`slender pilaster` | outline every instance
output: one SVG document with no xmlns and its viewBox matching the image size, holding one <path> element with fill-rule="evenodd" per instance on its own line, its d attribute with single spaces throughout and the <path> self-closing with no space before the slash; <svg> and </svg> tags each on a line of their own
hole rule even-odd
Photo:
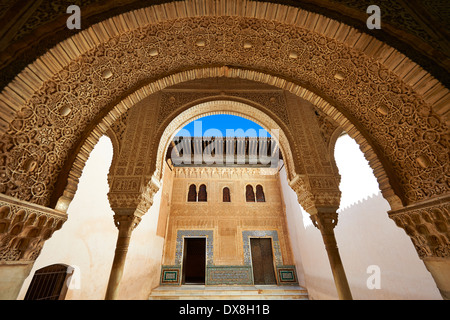
<svg viewBox="0 0 450 320">
<path fill-rule="evenodd" d="M 117 215 L 117 213 L 114 217 L 115 224 L 119 230 L 115 253 L 107 289 L 105 299 L 108 300 L 115 300 L 118 298 L 119 286 L 122 278 L 127 254 L 131 236 L 133 230 L 139 223 L 141 219 L 133 214 L 127 215 Z"/>
<path fill-rule="evenodd" d="M 337 225 L 338 217 L 337 213 L 334 209 L 329 212 L 320 210 L 315 214 L 311 215 L 310 217 L 316 227 L 320 230 L 325 246 L 329 260 L 332 272 L 338 295 L 340 300 L 352 300 L 352 297 L 342 262 L 340 256 L 334 232 L 334 227 Z"/>
</svg>

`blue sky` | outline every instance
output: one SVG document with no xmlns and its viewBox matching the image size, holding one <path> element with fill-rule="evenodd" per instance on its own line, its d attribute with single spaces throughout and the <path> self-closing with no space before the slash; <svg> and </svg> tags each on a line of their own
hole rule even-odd
<svg viewBox="0 0 450 320">
<path fill-rule="evenodd" d="M 247 136 L 252 137 L 264 135 L 266 131 L 259 125 L 247 119 L 232 115 L 212 115 L 210 116 L 202 117 L 190 123 L 180 130 L 176 135 L 178 136 L 182 135 L 187 136 L 188 134 L 191 136 L 219 136 L 220 132 L 223 136 L 227 136 L 227 129 L 235 131 L 233 136 Z M 267 138 L 271 135 L 267 134 Z M 264 130 L 261 133 L 260 130 Z"/>
<path fill-rule="evenodd" d="M 335 159 L 341 175 L 341 179 L 340 188 L 342 192 L 341 204 L 341 208 L 350 205 L 356 201 L 373 194 L 379 192 L 378 182 L 374 176 L 372 170 L 369 166 L 357 143 L 347 135 L 338 138 L 335 148 Z M 224 137 L 227 129 L 242 129 L 241 134 L 243 133 L 247 136 L 251 136 L 252 131 L 246 131 L 249 129 L 254 129 L 253 133 L 257 135 L 262 127 L 251 121 L 238 116 L 228 115 L 213 115 L 198 119 L 196 124 L 193 122 L 182 128 L 189 131 L 181 131 L 176 135 L 186 135 L 187 132 L 190 136 L 200 136 L 199 132 L 205 133 L 209 136 L 217 136 L 217 132 L 207 130 L 211 129 L 221 130 L 220 131 Z"/>
</svg>

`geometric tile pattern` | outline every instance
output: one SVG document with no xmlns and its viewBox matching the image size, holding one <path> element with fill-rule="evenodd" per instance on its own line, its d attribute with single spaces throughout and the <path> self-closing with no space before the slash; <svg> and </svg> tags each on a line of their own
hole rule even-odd
<svg viewBox="0 0 450 320">
<path fill-rule="evenodd" d="M 180 285 L 180 278 L 181 270 L 180 266 L 162 266 L 160 283 L 166 285 Z"/>
<path fill-rule="evenodd" d="M 298 285 L 296 270 L 295 266 L 282 266 L 278 267 L 277 265 L 278 284 L 287 284 Z"/>
<path fill-rule="evenodd" d="M 215 266 L 213 263 L 213 255 L 214 243 L 213 230 L 178 230 L 176 242 L 175 265 L 171 266 L 162 266 L 160 284 L 163 285 L 181 285 L 181 273 L 184 245 L 184 239 L 191 237 L 201 237 L 206 238 L 206 274 L 205 285 L 254 285 L 251 257 L 250 238 L 271 238 L 277 273 L 277 281 L 279 285 L 298 284 L 297 276 L 295 266 L 284 266 L 281 252 L 277 230 L 247 230 L 242 232 L 243 237 L 244 255 L 244 265 L 236 266 Z"/>
<path fill-rule="evenodd" d="M 207 274 L 206 285 L 253 285 L 253 275 L 252 268 L 248 266 L 212 266 L 207 268 Z"/>
<path fill-rule="evenodd" d="M 202 237 L 206 238 L 206 261 L 207 259 L 206 265 L 213 265 L 213 230 L 178 230 L 177 233 L 176 246 L 175 261 L 175 265 L 181 266 L 183 257 L 183 253 L 184 239 L 186 237 Z"/>
</svg>

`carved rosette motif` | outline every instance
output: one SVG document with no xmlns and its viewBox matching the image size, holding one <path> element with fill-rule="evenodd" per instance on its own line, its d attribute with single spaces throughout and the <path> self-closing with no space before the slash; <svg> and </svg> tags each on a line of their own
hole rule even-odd
<svg viewBox="0 0 450 320">
<path fill-rule="evenodd" d="M 0 194 L 0 263 L 11 261 L 34 261 L 40 253 L 45 241 L 49 239 L 57 229 L 58 231 L 67 219 L 67 215 L 51 209 L 32 204 L 28 204 Z"/>
<path fill-rule="evenodd" d="M 132 91 L 149 79 L 157 79 L 179 71 L 207 66 L 236 65 L 297 81 L 329 98 L 343 111 L 358 123 L 358 127 L 365 131 L 381 156 L 386 157 L 402 189 L 405 202 L 412 203 L 449 193 L 448 160 L 448 127 L 439 114 L 397 76 L 379 62 L 345 44 L 306 29 L 273 21 L 233 16 L 211 16 L 175 19 L 144 26 L 115 36 L 75 59 L 41 86 L 19 110 L 6 133 L 0 138 L 0 192 L 24 200 L 48 206 L 58 176 L 70 153 L 96 116 L 124 93 Z"/>
<path fill-rule="evenodd" d="M 449 204 L 447 203 L 429 207 L 389 213 L 389 217 L 394 220 L 395 224 L 404 230 L 411 239 L 414 246 L 418 254 L 421 259 L 430 257 L 445 258 L 450 258 L 450 231 L 449 227 L 450 223 Z"/>
</svg>

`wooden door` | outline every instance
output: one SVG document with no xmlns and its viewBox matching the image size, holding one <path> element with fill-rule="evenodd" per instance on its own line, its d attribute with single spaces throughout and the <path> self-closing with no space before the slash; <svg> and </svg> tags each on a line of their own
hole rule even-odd
<svg viewBox="0 0 450 320">
<path fill-rule="evenodd" d="M 250 238 L 251 249 L 253 270 L 254 280 L 255 285 L 261 284 L 265 285 L 276 284 L 276 279 L 274 270 L 273 257 L 272 244 L 270 238 Z"/>
</svg>

